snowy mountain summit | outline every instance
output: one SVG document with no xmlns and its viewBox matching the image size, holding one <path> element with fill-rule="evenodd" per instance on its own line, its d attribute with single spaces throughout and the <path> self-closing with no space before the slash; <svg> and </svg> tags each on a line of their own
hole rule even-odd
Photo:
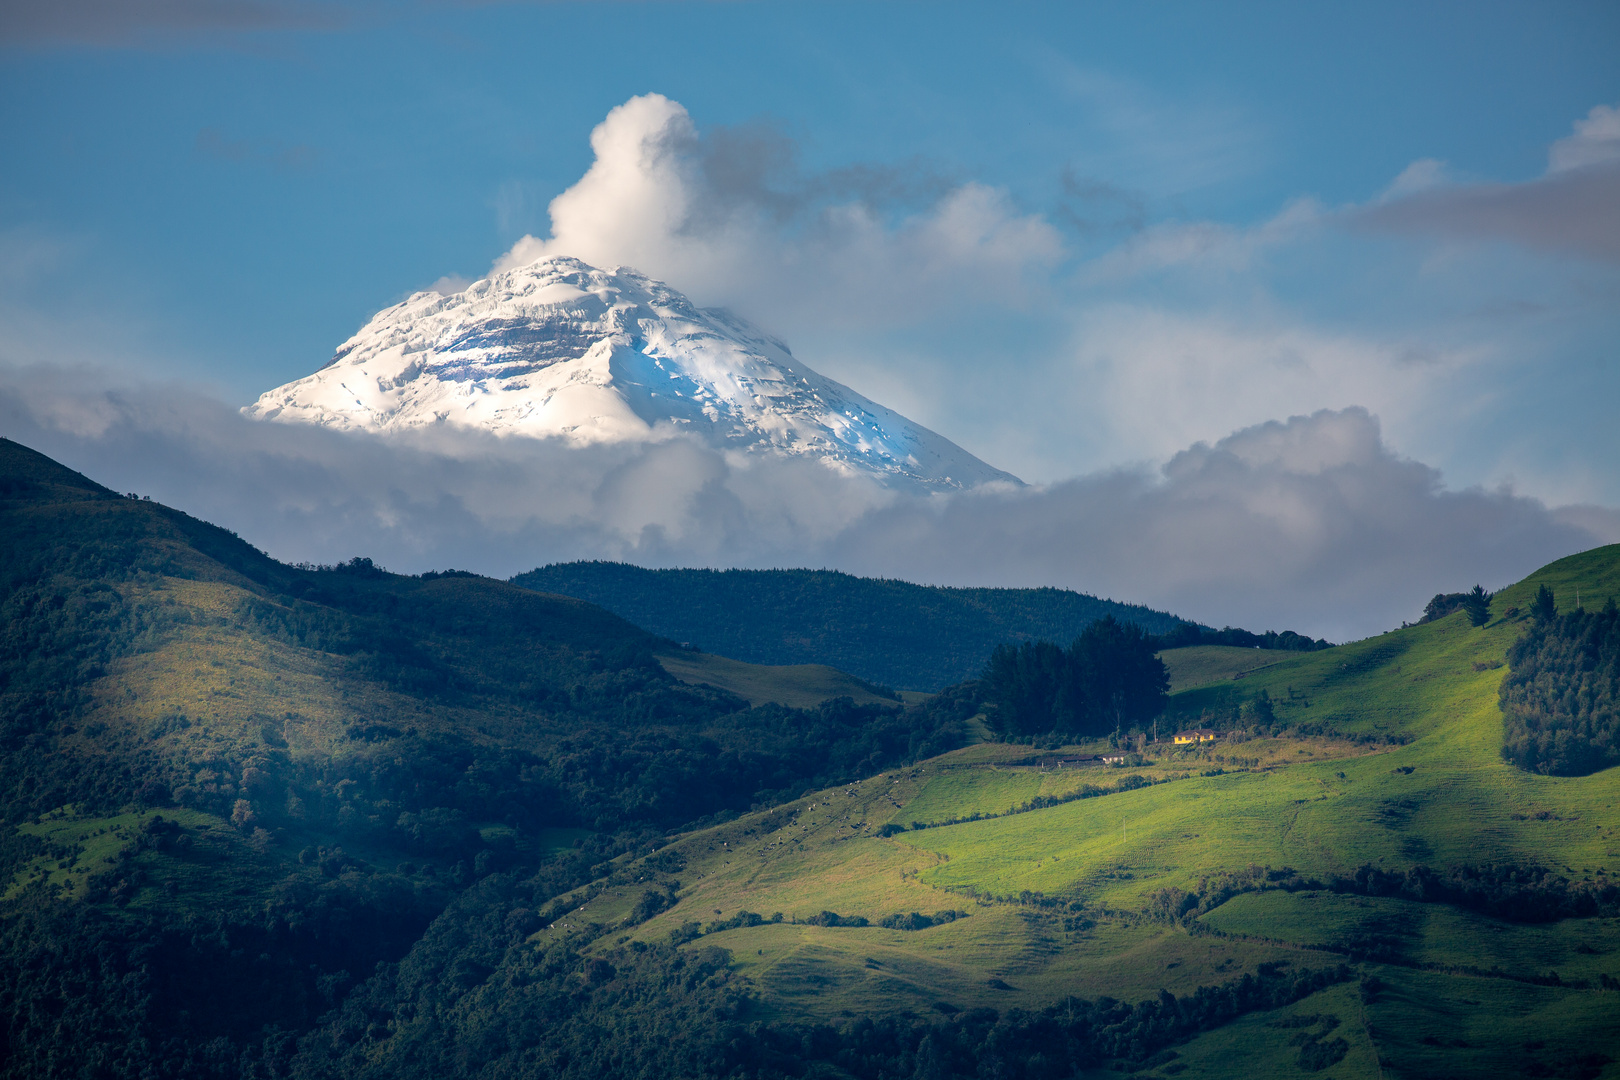
<svg viewBox="0 0 1620 1080">
<path fill-rule="evenodd" d="M 506 435 L 565 439 L 577 444 L 652 441 L 688 432 L 722 450 L 810 457 L 846 473 L 872 475 L 889 486 L 938 490 L 965 488 L 992 481 L 1019 482 L 927 429 L 814 371 L 793 357 L 784 344 L 724 310 L 698 309 L 682 294 L 629 268 L 597 269 L 574 258 L 552 257 L 494 275 L 450 296 L 425 291 L 379 313 L 314 374 L 265 393 L 243 412 L 264 420 L 320 424 L 347 430 L 392 433 L 452 424 Z"/>
</svg>

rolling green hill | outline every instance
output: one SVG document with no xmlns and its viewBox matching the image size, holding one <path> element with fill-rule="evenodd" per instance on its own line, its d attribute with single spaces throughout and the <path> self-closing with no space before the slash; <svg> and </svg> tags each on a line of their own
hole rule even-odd
<svg viewBox="0 0 1620 1080">
<path fill-rule="evenodd" d="M 516 585 L 585 599 L 659 635 L 735 659 L 766 665 L 827 664 L 872 682 L 902 690 L 932 691 L 977 676 L 995 646 L 1009 640 L 1044 639 L 1068 644 L 1090 623 L 1110 614 L 1156 635 L 1170 631 L 1183 621 L 1165 613 L 1055 588 L 1018 589 L 933 587 L 894 580 L 861 578 L 829 570 L 652 570 L 609 561 L 548 565 L 511 579 Z"/>
<path fill-rule="evenodd" d="M 133 1074 L 168 1068 L 212 1042 L 264 1046 L 262 1031 L 305 1032 L 347 987 L 407 953 L 454 899 L 488 875 L 523 869 L 552 892 L 589 877 L 602 860 L 657 844 L 665 830 L 736 813 L 963 741 L 958 719 L 869 695 L 870 705 L 840 698 L 807 710 L 749 703 L 725 690 L 678 681 L 654 657 L 672 645 L 590 604 L 461 573 L 403 578 L 361 560 L 318 569 L 283 566 L 228 532 L 149 501 L 123 497 L 11 441 L 0 440 L 0 916 L 0 1075 Z M 781 699 L 777 674 L 744 669 L 731 675 L 763 700 Z M 213 1062 L 201 1074 L 240 1075 L 238 1062 Z M 785 680 L 799 702 L 813 703 L 803 678 Z"/>
<path fill-rule="evenodd" d="M 1206 1075 L 1306 1075 L 1299 1036 L 1326 1025 L 1289 1017 L 1333 1016 L 1320 1038 L 1336 1076 L 1617 1075 L 1620 1038 L 1620 769 L 1572 779 L 1529 774 L 1504 763 L 1497 693 L 1505 651 L 1522 629 L 1530 596 L 1544 582 L 1565 602 L 1620 593 L 1620 546 L 1561 560 L 1496 596 L 1489 625 L 1475 630 L 1461 614 L 1327 651 L 1299 656 L 1176 694 L 1172 710 L 1229 732 L 1198 752 L 1148 746 L 1142 766 L 1038 765 L 1020 747 L 976 747 L 796 801 L 792 813 L 751 816 L 680 840 L 687 885 L 679 904 L 634 927 L 632 941 L 698 934 L 686 948 L 723 946 L 774 1008 L 823 1016 L 1041 1007 L 1066 998 L 1183 996 L 1230 973 L 1281 962 L 1296 970 L 1352 961 L 1360 989 L 1326 989 L 1268 1018 L 1197 1036 L 1153 1075 L 1175 1075 L 1177 1063 Z M 1520 897 L 1587 896 L 1589 917 L 1514 916 L 1492 888 Z M 1448 901 L 1440 884 L 1397 888 L 1415 864 L 1476 874 L 1474 899 Z M 605 928 L 623 919 L 636 891 L 607 882 L 585 909 Z M 921 930 L 883 928 L 886 915 L 960 909 L 968 916 Z M 1244 732 L 1243 708 L 1266 691 L 1275 717 Z M 1514 892 L 1500 881 L 1541 866 L 1556 882 Z M 761 925 L 728 926 L 744 910 L 767 918 Z M 869 926 L 824 925 L 823 910 Z M 1051 759 L 1099 749 L 1085 745 L 1052 752 Z"/>
<path fill-rule="evenodd" d="M 1563 559 L 1497 595 L 1483 628 L 1458 614 L 1367 640 L 1248 668 L 1253 651 L 1200 646 L 1167 654 L 1178 680 L 1159 733 L 1197 723 L 1222 732 L 1217 742 L 1181 751 L 1128 732 L 1124 746 L 984 742 L 975 687 L 958 685 L 908 709 L 831 670 L 784 672 L 683 650 L 589 604 L 468 575 L 393 576 L 363 561 L 314 570 L 277 564 L 230 534 L 153 503 L 121 497 L 9 441 L 0 444 L 0 1077 L 885 1077 L 1269 1077 L 1620 1076 L 1620 768 L 1570 778 L 1525 772 L 1503 760 L 1499 688 L 1537 587 L 1546 583 L 1563 607 L 1620 594 L 1620 546 Z"/>
</svg>

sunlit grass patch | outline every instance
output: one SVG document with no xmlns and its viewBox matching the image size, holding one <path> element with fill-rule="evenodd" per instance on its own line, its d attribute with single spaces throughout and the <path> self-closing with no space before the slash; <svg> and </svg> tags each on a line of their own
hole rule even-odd
<svg viewBox="0 0 1620 1080">
<path fill-rule="evenodd" d="M 1295 1080 L 1303 1076 L 1318 1075 L 1346 1080 L 1382 1077 L 1375 1045 L 1362 1021 L 1362 1008 L 1356 986 L 1335 986 L 1304 999 L 1287 1008 L 1240 1018 L 1228 1026 L 1201 1035 L 1174 1050 L 1175 1056 L 1146 1075 L 1170 1077 L 1240 1077 L 1250 1080 Z M 1307 1040 L 1327 1044 L 1343 1039 L 1343 1057 L 1321 1071 L 1311 1071 L 1309 1058 L 1302 1066 L 1302 1051 Z"/>
<path fill-rule="evenodd" d="M 1290 658 L 1296 654 L 1282 651 L 1215 645 L 1201 645 L 1165 650 L 1158 654 L 1170 674 L 1172 692 L 1239 677 Z"/>
<path fill-rule="evenodd" d="M 68 807 L 41 818 L 38 824 L 24 823 L 16 831 L 37 838 L 53 848 L 52 853 L 33 858 L 21 865 L 4 892 L 6 900 L 33 884 L 52 890 L 63 900 L 84 900 L 98 874 L 129 879 L 131 886 L 122 899 L 137 906 L 144 900 L 183 896 L 193 901 L 260 882 L 256 874 L 241 875 L 242 866 L 237 860 L 247 855 L 248 844 L 239 832 L 221 819 L 180 807 L 93 818 L 79 817 Z M 179 843 L 143 841 L 143 828 L 155 823 L 178 827 Z"/>
</svg>

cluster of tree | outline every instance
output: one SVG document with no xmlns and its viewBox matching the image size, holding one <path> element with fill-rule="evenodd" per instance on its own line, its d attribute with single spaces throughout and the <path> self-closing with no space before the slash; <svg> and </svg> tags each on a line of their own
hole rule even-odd
<svg viewBox="0 0 1620 1080">
<path fill-rule="evenodd" d="M 1269 1026 L 1298 1032 L 1290 1041 L 1300 1047 L 1295 1062 L 1302 1069 L 1309 1072 L 1319 1072 L 1343 1059 L 1349 1051 L 1349 1043 L 1342 1037 L 1327 1038 L 1340 1024 L 1339 1018 L 1332 1014 L 1296 1014 L 1271 1023 Z"/>
<path fill-rule="evenodd" d="M 983 698 L 991 706 L 990 723 L 1003 738 L 1036 735 L 1054 731 L 1079 736 L 1098 736 L 1150 720 L 1164 709 L 1169 685 L 1168 672 L 1156 655 L 1156 641 L 1134 624 L 1120 623 L 1108 615 L 1087 627 L 1067 649 L 1045 640 L 997 646 L 979 679 Z"/>
<path fill-rule="evenodd" d="M 1469 592 L 1437 594 L 1427 604 L 1419 624 L 1431 622 L 1445 617 L 1458 610 L 1464 610 L 1473 626 L 1483 626 L 1489 619 L 1489 606 L 1494 594 L 1485 591 L 1481 585 L 1477 585 Z"/>
<path fill-rule="evenodd" d="M 582 827 L 601 832 L 670 829 L 719 814 L 735 814 L 950 749 L 966 739 L 959 720 L 940 716 L 933 701 L 904 710 L 857 704 L 839 697 L 810 710 L 771 705 L 725 713 L 693 727 L 587 725 L 545 747 L 529 750 L 477 742 L 457 735 L 408 733 L 356 747 L 343 757 L 287 759 L 285 751 L 259 754 L 264 789 L 299 791 L 298 819 L 291 816 L 285 803 L 262 800 L 262 817 L 275 827 L 342 826 L 368 841 L 454 861 L 489 846 L 471 824 L 499 822 L 519 831 L 515 842 L 520 848 L 538 825 Z"/>
<path fill-rule="evenodd" d="M 881 685 L 932 692 L 975 676 L 995 644 L 1009 640 L 1071 640 L 1092 622 L 1109 615 L 1160 634 L 1182 623 L 1169 614 L 1060 589 L 958 588 L 923 586 L 896 580 L 862 578 L 827 570 L 762 570 L 648 569 L 610 561 L 548 565 L 511 579 L 518 586 L 585 599 L 663 637 L 737 659 L 764 664 L 825 663 Z"/>
<path fill-rule="evenodd" d="M 914 911 L 907 913 L 894 913 L 881 919 L 879 923 L 883 928 L 916 931 L 927 929 L 968 917 L 968 912 L 953 909 L 934 912 L 931 916 Z"/>
<path fill-rule="evenodd" d="M 1525 923 L 1555 922 L 1566 918 L 1613 917 L 1620 915 L 1620 883 L 1608 880 L 1574 882 L 1544 867 L 1500 865 L 1454 867 L 1442 872 L 1420 864 L 1405 871 L 1385 870 L 1366 863 L 1349 875 L 1336 875 L 1326 882 L 1331 891 L 1368 896 L 1388 896 L 1420 902 L 1450 904 L 1509 921 Z"/>
<path fill-rule="evenodd" d="M 1281 632 L 1271 631 L 1259 634 L 1238 628 L 1228 627 L 1218 630 L 1188 622 L 1180 622 L 1170 631 L 1161 633 L 1154 638 L 1157 650 L 1161 650 L 1202 645 L 1220 645 L 1267 650 L 1314 651 L 1333 647 L 1332 643 L 1324 639 L 1314 639 L 1291 630 Z"/>
<path fill-rule="evenodd" d="M 67 1041 L 83 1045 L 69 1054 L 109 1077 L 173 1071 L 180 1061 L 208 1042 L 223 1041 L 238 1050 L 261 1041 L 266 1027 L 286 1033 L 309 1030 L 357 980 L 367 977 L 379 963 L 402 957 L 445 905 L 432 886 L 391 875 L 349 876 L 320 886 L 296 884 L 273 891 L 255 910 L 171 918 L 127 916 L 94 904 L 70 904 L 39 894 L 11 904 L 0 924 L 0 1019 L 0 1076 L 66 1076 L 59 1060 Z"/>
<path fill-rule="evenodd" d="M 1510 670 L 1501 684 L 1500 703 L 1504 716 L 1503 758 L 1525 770 L 1563 776 L 1586 775 L 1620 763 L 1620 615 L 1612 597 L 1601 611 L 1591 612 L 1578 608 L 1558 615 L 1553 593 L 1543 584 L 1532 607 L 1530 628 L 1508 651 Z"/>
<path fill-rule="evenodd" d="M 706 924 L 695 921 L 687 921 L 669 932 L 668 939 L 670 946 L 677 947 L 690 943 L 705 935 L 723 932 L 734 929 L 781 923 L 784 919 L 783 913 L 777 912 L 768 918 L 745 909 L 729 919 L 712 920 Z M 808 924 L 826 926 L 857 925 L 852 922 L 841 922 L 835 913 L 823 912 L 820 916 L 829 917 L 834 921 L 809 919 Z M 863 918 L 858 925 L 868 925 Z"/>
</svg>

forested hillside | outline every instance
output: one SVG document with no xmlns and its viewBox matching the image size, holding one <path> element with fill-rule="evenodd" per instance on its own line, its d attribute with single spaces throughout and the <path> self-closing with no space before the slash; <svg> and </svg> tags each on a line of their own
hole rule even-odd
<svg viewBox="0 0 1620 1080">
<path fill-rule="evenodd" d="M 611 561 L 548 565 L 511 579 L 517 586 L 586 599 L 654 633 L 722 655 L 761 664 L 827 664 L 893 689 L 934 691 L 980 674 L 994 647 L 1005 642 L 1044 639 L 1067 645 L 1093 622 L 1110 614 L 1151 634 L 1166 634 L 1186 624 L 1169 614 L 1061 589 L 948 588 L 858 577 L 830 570 L 651 570 Z"/>
<path fill-rule="evenodd" d="M 675 680 L 656 659 L 678 647 L 590 604 L 461 573 L 395 576 L 361 558 L 326 568 L 283 566 L 224 530 L 104 488 L 20 446 L 0 443 L 0 1078 L 570 1078 L 1049 1080 L 1080 1075 L 1385 1078 L 1514 1075 L 1598 1079 L 1620 1075 L 1620 770 L 1589 761 L 1569 777 L 1518 768 L 1500 704 L 1531 708 L 1595 743 L 1606 731 L 1614 613 L 1583 613 L 1563 598 L 1620 591 L 1620 547 L 1566 558 L 1492 597 L 1480 626 L 1463 611 L 1351 645 L 1295 653 L 1164 696 L 1165 672 L 1138 628 L 1102 620 L 1068 647 L 1008 646 L 988 672 L 908 709 L 879 695 L 790 709 Z M 1154 725 L 1209 727 L 1215 740 L 1180 746 L 1153 740 Z"/>
<path fill-rule="evenodd" d="M 1500 695 L 1507 726 L 1502 756 L 1523 768 L 1558 775 L 1584 775 L 1620 764 L 1620 613 L 1611 595 L 1601 611 L 1591 612 L 1578 607 L 1559 615 L 1554 592 L 1543 585 L 1531 607 L 1532 623 L 1527 633 L 1515 644 L 1508 657 L 1513 670 L 1504 680 Z"/>
<path fill-rule="evenodd" d="M 133 1076 L 223 1038 L 240 1054 L 268 1029 L 296 1035 L 378 962 L 400 958 L 454 895 L 493 872 L 536 874 L 554 893 L 587 878 L 604 859 L 657 846 L 668 829 L 738 813 L 961 743 L 961 718 L 930 709 L 831 701 L 813 710 L 756 707 L 721 691 L 678 683 L 652 657 L 661 641 L 593 605 L 464 574 L 399 577 L 358 558 L 335 568 L 283 566 L 228 532 L 152 502 L 116 494 L 12 442 L 0 440 L 0 868 L 6 906 L 0 934 L 6 1075 L 48 1075 L 102 1067 Z"/>
</svg>

